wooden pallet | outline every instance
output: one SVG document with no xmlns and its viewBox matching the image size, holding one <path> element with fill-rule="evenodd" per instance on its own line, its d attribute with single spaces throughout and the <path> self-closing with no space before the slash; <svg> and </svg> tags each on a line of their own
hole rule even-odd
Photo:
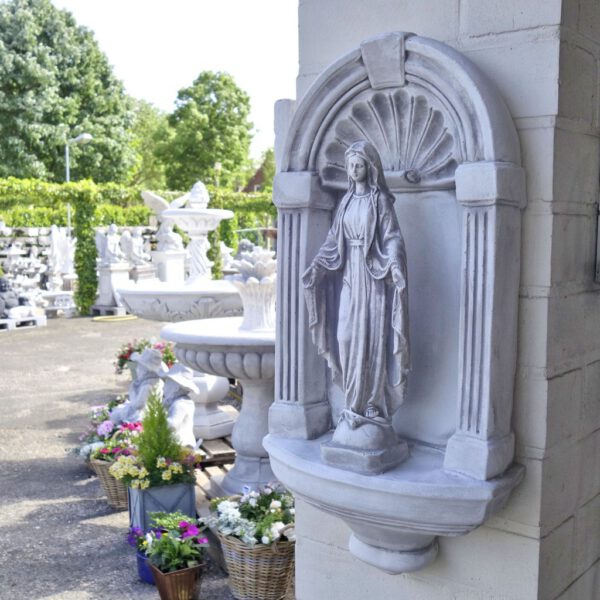
<svg viewBox="0 0 600 600">
<path fill-rule="evenodd" d="M 47 326 L 47 320 L 45 316 L 34 316 L 30 317 L 15 319 L 0 319 L 0 331 L 4 331 L 13 330 L 19 328 L 25 328 Z"/>
<path fill-rule="evenodd" d="M 233 463 L 235 456 L 235 451 L 232 446 L 231 441 L 231 437 L 227 435 L 227 437 L 210 440 L 205 440 L 201 445 L 200 450 L 205 454 L 205 458 L 203 459 L 201 468 L 224 465 L 228 463 Z"/>
<path fill-rule="evenodd" d="M 116 316 L 125 316 L 127 313 L 125 307 L 113 306 L 95 305 L 91 307 L 91 312 L 92 316 L 109 316 L 107 315 Z"/>
</svg>

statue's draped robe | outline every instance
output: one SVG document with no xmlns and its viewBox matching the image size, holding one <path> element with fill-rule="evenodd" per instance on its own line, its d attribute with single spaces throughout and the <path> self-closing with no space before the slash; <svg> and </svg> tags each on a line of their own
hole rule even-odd
<svg viewBox="0 0 600 600">
<path fill-rule="evenodd" d="M 377 408 L 380 416 L 387 419 L 395 412 L 403 400 L 405 377 L 410 365 L 408 330 L 408 305 L 406 257 L 404 243 L 390 197 L 375 191 L 362 197 L 349 192 L 341 202 L 328 235 L 303 279 L 309 313 L 309 326 L 320 355 L 325 357 L 332 371 L 333 380 L 345 392 L 346 408 L 363 416 L 368 405 Z M 310 278 L 318 267 L 326 269 L 324 277 Z M 397 281 L 392 281 L 392 269 L 395 273 Z"/>
</svg>

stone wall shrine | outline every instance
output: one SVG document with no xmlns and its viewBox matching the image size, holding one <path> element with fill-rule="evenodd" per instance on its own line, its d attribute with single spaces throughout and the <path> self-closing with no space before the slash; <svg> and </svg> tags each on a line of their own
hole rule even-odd
<svg viewBox="0 0 600 600">
<path fill-rule="evenodd" d="M 460 536 L 474 530 L 503 507 L 524 476 L 524 467 L 514 463 L 514 439 L 511 423 L 515 373 L 521 213 L 525 205 L 525 179 L 515 127 L 503 100 L 481 71 L 457 51 L 440 42 L 409 33 L 392 33 L 369 39 L 324 71 L 302 99 L 292 120 L 275 182 L 274 199 L 279 210 L 277 327 L 275 400 L 269 414 L 269 434 L 264 441 L 275 475 L 303 501 L 343 520 L 350 527 L 349 552 L 367 563 L 393 574 L 420 570 L 437 558 L 437 536 Z"/>
</svg>

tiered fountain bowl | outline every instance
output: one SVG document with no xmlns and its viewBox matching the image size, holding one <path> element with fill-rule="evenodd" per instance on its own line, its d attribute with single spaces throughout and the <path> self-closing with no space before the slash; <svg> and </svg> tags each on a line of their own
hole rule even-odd
<svg viewBox="0 0 600 600">
<path fill-rule="evenodd" d="M 207 236 L 218 227 L 221 220 L 233 217 L 233 211 L 208 208 L 208 194 L 204 185 L 199 181 L 189 193 L 171 203 L 170 207 L 160 213 L 160 218 L 163 223 L 175 224 L 187 232 L 191 240 L 188 248 L 189 254 L 190 272 L 186 281 L 164 282 L 157 279 L 142 280 L 137 283 L 132 282 L 117 289 L 122 301 L 128 311 L 146 319 L 172 322 L 238 316 L 242 314 L 242 302 L 236 289 L 229 281 L 212 279 L 211 270 L 212 264 L 207 257 L 206 253 L 209 247 Z"/>
<path fill-rule="evenodd" d="M 179 360 L 190 368 L 220 376 L 239 379 L 243 388 L 243 400 L 240 415 L 233 429 L 232 444 L 237 453 L 234 466 L 225 476 L 211 479 L 211 495 L 227 495 L 241 493 L 245 487 L 256 489 L 274 479 L 267 452 L 263 449 L 262 440 L 268 433 L 268 412 L 274 393 L 275 330 L 275 294 L 276 264 L 272 252 L 257 248 L 251 253 L 244 253 L 239 260 L 234 261 L 234 265 L 241 273 L 231 281 L 239 290 L 244 308 L 244 318 L 224 318 L 177 323 L 165 326 L 160 333 L 164 339 L 175 343 L 175 353 Z"/>
</svg>

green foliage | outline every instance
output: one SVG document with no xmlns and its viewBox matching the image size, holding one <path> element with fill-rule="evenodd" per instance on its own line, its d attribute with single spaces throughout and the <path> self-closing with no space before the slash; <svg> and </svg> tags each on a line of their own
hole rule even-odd
<svg viewBox="0 0 600 600">
<path fill-rule="evenodd" d="M 75 207 L 74 220 L 74 230 L 73 234 L 77 239 L 74 261 L 76 272 L 78 276 L 78 283 L 74 295 L 75 302 L 81 314 L 88 314 L 95 300 L 98 282 L 96 271 L 96 262 L 97 252 L 95 242 L 94 217 L 96 207 L 97 195 L 92 183 L 86 187 L 78 186 L 72 195 Z"/>
<path fill-rule="evenodd" d="M 243 184 L 243 175 L 248 167 L 252 125 L 249 120 L 250 106 L 249 96 L 238 87 L 232 77 L 226 73 L 203 71 L 190 87 L 181 89 L 178 93 L 175 110 L 169 117 L 171 132 L 158 148 L 158 155 L 165 164 L 168 187 L 188 189 L 198 180 L 213 182 L 232 188 Z M 218 161 L 221 165 L 221 171 L 215 171 L 215 165 Z"/>
<path fill-rule="evenodd" d="M 273 182 L 276 170 L 275 157 L 273 148 L 269 148 L 263 153 L 261 161 L 261 167 L 263 174 L 264 182 L 262 188 L 264 192 L 272 192 L 273 186 Z"/>
<path fill-rule="evenodd" d="M 134 156 L 129 147 L 130 135 L 128 131 L 132 118 L 131 105 L 121 82 L 114 77 L 111 66 L 90 31 L 77 25 L 71 14 L 54 6 L 50 0 L 7 0 L 0 3 L 0 178 L 12 175 L 22 178 L 32 177 L 52 181 L 63 181 L 65 177 L 64 147 L 67 140 L 85 131 L 93 135 L 93 142 L 84 146 L 70 144 L 72 179 L 92 178 L 96 181 L 122 181 L 129 171 Z"/>
<path fill-rule="evenodd" d="M 142 421 L 143 430 L 137 440 L 137 455 L 139 462 L 149 473 L 148 477 L 151 487 L 174 483 L 189 482 L 193 481 L 193 476 L 186 469 L 178 475 L 174 474 L 172 479 L 168 480 L 163 478 L 163 470 L 157 466 L 159 459 L 164 459 L 176 461 L 180 460 L 184 451 L 174 432 L 169 426 L 167 418 L 167 413 L 160 394 L 153 391 L 148 398 L 145 415 Z"/>
<path fill-rule="evenodd" d="M 20 207 L 29 206 L 59 209 L 69 203 L 73 203 L 73 194 L 77 194 L 79 190 L 86 190 L 92 185 L 90 181 L 74 182 L 68 184 L 60 183 L 49 183 L 34 179 L 19 179 L 11 177 L 0 180 L 0 213 L 14 207 Z M 141 193 L 141 188 L 127 187 L 113 183 L 104 183 L 94 185 L 95 192 L 98 196 L 98 203 L 109 204 L 125 207 L 138 205 L 142 204 Z"/>
<path fill-rule="evenodd" d="M 68 222 L 67 207 L 65 205 L 55 209 L 35 206 L 23 207 L 16 207 L 3 212 L 1 217 L 9 227 L 49 227 L 54 224 L 61 226 L 67 226 Z M 144 206 L 123 207 L 107 204 L 99 204 L 96 208 L 94 219 L 95 226 L 107 226 L 113 223 L 122 226 L 143 226 L 148 224 L 152 211 Z"/>
<path fill-rule="evenodd" d="M 169 136 L 167 115 L 146 101 L 140 100 L 135 103 L 135 117 L 131 131 L 133 136 L 131 147 L 135 153 L 135 162 L 128 176 L 128 183 L 133 186 L 140 186 L 146 189 L 166 187 L 165 168 L 163 162 L 157 157 L 157 149 L 160 142 Z"/>
</svg>

